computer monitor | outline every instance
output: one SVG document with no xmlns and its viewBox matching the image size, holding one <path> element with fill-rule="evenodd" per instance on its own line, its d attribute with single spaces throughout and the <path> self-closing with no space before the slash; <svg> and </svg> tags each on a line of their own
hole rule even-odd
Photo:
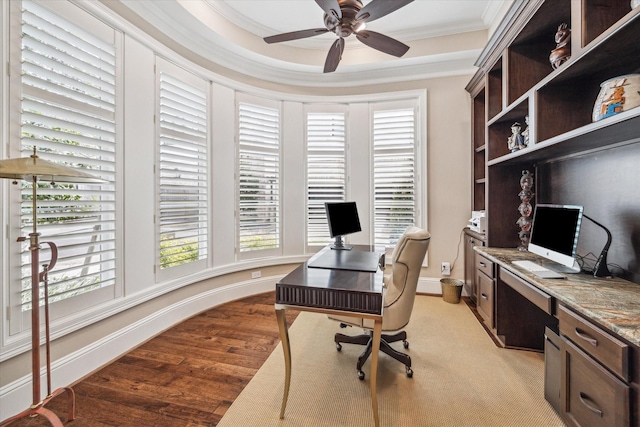
<svg viewBox="0 0 640 427">
<path fill-rule="evenodd" d="M 361 231 L 361 227 L 357 209 L 355 202 L 326 202 L 325 207 L 330 234 L 330 238 L 334 238 L 334 242 L 331 246 L 332 249 L 338 249 L 349 250 L 353 248 L 353 245 L 344 245 L 343 236 Z"/>
<path fill-rule="evenodd" d="M 535 208 L 528 250 L 543 257 L 562 265 L 566 268 L 555 265 L 545 266 L 559 272 L 572 273 L 580 272 L 580 267 L 575 259 L 576 251 L 583 213 L 583 207 L 571 205 L 538 204 Z"/>
</svg>

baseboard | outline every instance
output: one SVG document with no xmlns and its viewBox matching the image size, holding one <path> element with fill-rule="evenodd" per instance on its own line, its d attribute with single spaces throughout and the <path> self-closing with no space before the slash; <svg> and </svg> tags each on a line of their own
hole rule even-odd
<svg viewBox="0 0 640 427">
<path fill-rule="evenodd" d="M 442 295 L 442 290 L 440 282 L 440 278 L 420 278 L 418 282 L 417 293 L 426 294 Z"/>
<path fill-rule="evenodd" d="M 233 300 L 273 290 L 275 284 L 282 276 L 272 276 L 234 284 L 210 290 L 174 304 L 69 355 L 52 363 L 51 372 L 53 389 L 66 385 L 75 383 L 116 359 L 145 341 L 186 319 L 198 313 Z M 30 374 L 0 388 L 0 413 L 4 420 L 28 408 L 32 398 L 31 375 Z M 419 278 L 417 293 L 441 295 L 441 286 L 438 278 Z M 44 368 L 41 372 L 42 396 L 46 396 L 46 373 Z"/>
<path fill-rule="evenodd" d="M 124 354 L 143 342 L 186 319 L 207 309 L 241 298 L 273 290 L 275 284 L 282 276 L 264 278 L 234 284 L 210 290 L 169 306 L 96 342 L 52 363 L 51 367 L 52 389 L 75 383 Z M 28 408 L 32 403 L 31 373 L 0 388 L 0 421 L 19 413 Z M 41 372 L 42 396 L 46 396 L 46 373 L 44 367 Z"/>
</svg>

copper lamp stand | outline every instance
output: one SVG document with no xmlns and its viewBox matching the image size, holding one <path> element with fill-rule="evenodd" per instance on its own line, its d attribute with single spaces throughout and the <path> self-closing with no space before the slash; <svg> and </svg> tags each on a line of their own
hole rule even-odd
<svg viewBox="0 0 640 427">
<path fill-rule="evenodd" d="M 20 179 L 32 181 L 33 190 L 32 195 L 33 230 L 29 235 L 30 244 L 29 248 L 31 257 L 31 325 L 32 343 L 31 347 L 32 365 L 32 405 L 24 411 L 1 422 L 0 426 L 6 425 L 16 420 L 28 417 L 44 416 L 53 427 L 62 427 L 62 423 L 56 413 L 44 407 L 50 400 L 64 392 L 68 394 L 69 407 L 68 412 L 68 421 L 75 420 L 75 395 L 71 387 L 64 387 L 51 392 L 50 343 L 48 294 L 48 272 L 54 267 L 57 260 L 57 246 L 51 242 L 43 242 L 50 246 L 51 252 L 51 261 L 43 266 L 43 272 L 39 271 L 40 244 L 37 229 L 37 213 L 36 209 L 38 177 L 51 181 L 91 183 L 99 183 L 104 181 L 86 173 L 37 158 L 35 146 L 34 153 L 28 158 L 0 160 L 0 178 L 6 178 L 13 179 L 15 184 Z M 44 282 L 45 335 L 46 357 L 47 396 L 41 400 L 41 389 L 40 372 L 41 368 L 40 355 L 40 282 Z M 26 241 L 26 237 L 19 237 L 18 242 Z"/>
</svg>

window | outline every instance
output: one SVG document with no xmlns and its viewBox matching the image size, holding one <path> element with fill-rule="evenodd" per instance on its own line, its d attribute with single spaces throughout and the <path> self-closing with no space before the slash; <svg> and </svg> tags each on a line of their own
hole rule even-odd
<svg viewBox="0 0 640 427">
<path fill-rule="evenodd" d="M 106 39 L 90 33 L 33 2 L 24 0 L 22 4 L 21 89 L 21 156 L 31 155 L 35 146 L 38 156 L 46 160 L 82 170 L 109 181 L 103 184 L 61 184 L 38 183 L 37 196 L 38 232 L 42 234 L 41 240 L 53 241 L 59 248 L 57 265 L 49 274 L 49 302 L 54 303 L 74 298 L 73 308 L 79 311 L 79 296 L 91 293 L 92 305 L 99 300 L 99 291 L 113 296 L 116 273 L 116 204 L 115 200 L 116 176 L 116 67 L 116 32 L 103 25 L 97 33 L 109 35 Z M 12 310 L 23 312 L 31 310 L 31 277 L 28 244 L 22 244 L 20 260 L 21 269 L 19 293 L 11 293 Z M 32 185 L 22 182 L 20 234 L 25 237 L 33 228 Z M 51 259 L 48 245 L 43 245 L 41 259 Z M 12 322 L 11 327 L 13 333 L 27 328 Z"/>
<path fill-rule="evenodd" d="M 374 206 L 374 245 L 381 247 L 394 245 L 407 226 L 415 224 L 417 212 L 416 187 L 416 147 L 415 108 L 402 108 L 404 109 L 374 110 L 373 115 L 373 134 Z"/>
<path fill-rule="evenodd" d="M 324 206 L 325 202 L 332 202 L 345 201 L 346 184 L 345 171 L 345 112 L 308 112 L 306 123 L 307 157 L 307 245 L 324 245 L 330 242 L 327 220 Z"/>
<path fill-rule="evenodd" d="M 157 250 L 159 268 L 163 270 L 203 260 L 206 265 L 208 250 L 208 166 L 207 155 L 208 133 L 208 104 L 205 80 L 200 82 L 200 87 L 196 87 L 165 71 L 159 71 L 159 108 L 158 121 L 159 135 L 157 176 L 159 189 L 157 213 L 156 219 L 159 238 Z M 183 70 L 175 70 L 176 74 Z"/>
<path fill-rule="evenodd" d="M 255 251 L 280 249 L 280 136 L 279 109 L 253 103 L 239 102 L 238 132 L 239 152 L 238 160 L 239 200 L 238 214 L 239 232 L 239 253 Z"/>
</svg>

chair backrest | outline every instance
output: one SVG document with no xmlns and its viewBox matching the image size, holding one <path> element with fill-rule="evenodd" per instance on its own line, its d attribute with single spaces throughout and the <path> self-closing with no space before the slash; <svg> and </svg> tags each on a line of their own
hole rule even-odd
<svg viewBox="0 0 640 427">
<path fill-rule="evenodd" d="M 430 235 L 427 231 L 411 225 L 405 231 L 396 245 L 392 254 L 391 267 L 391 273 L 384 278 L 386 287 L 383 317 L 383 330 L 396 330 L 401 329 L 408 324 L 414 303 L 417 285 L 423 261 L 430 242 Z"/>
</svg>

